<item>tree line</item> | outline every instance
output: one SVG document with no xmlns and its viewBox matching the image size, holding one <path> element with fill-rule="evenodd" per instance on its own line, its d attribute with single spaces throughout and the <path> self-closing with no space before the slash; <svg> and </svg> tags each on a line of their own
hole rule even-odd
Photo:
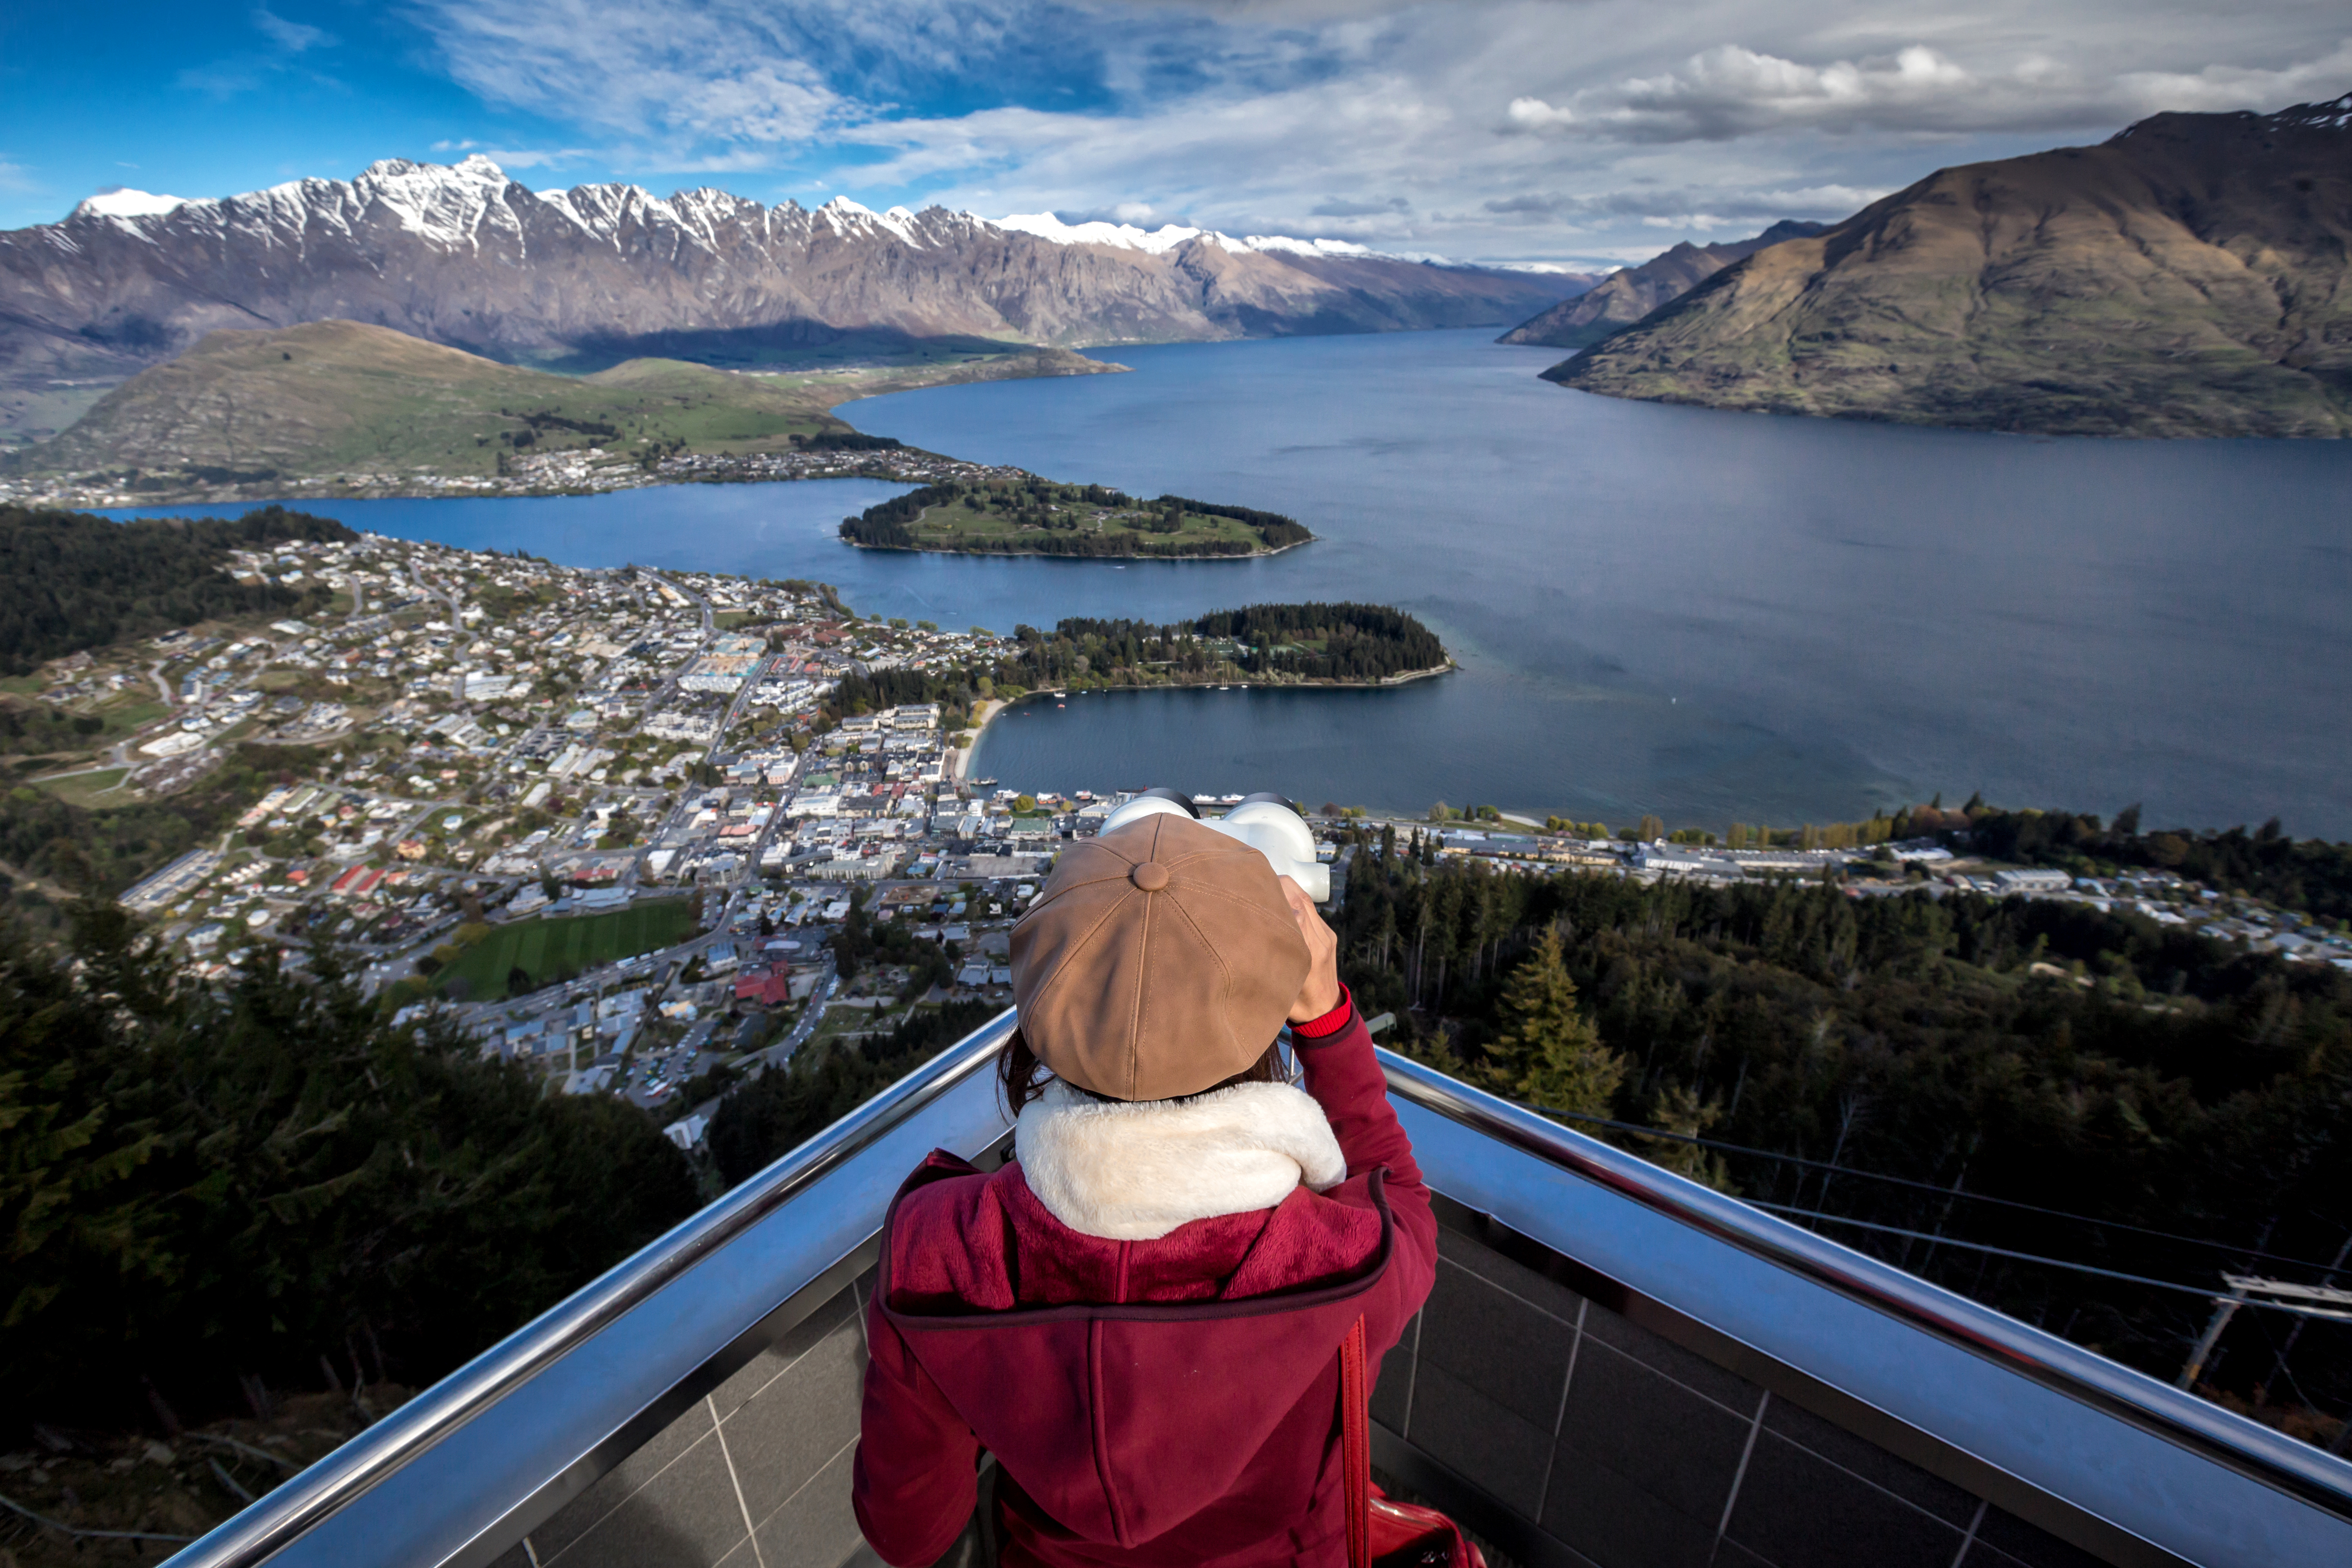
<svg viewBox="0 0 2352 1568">
<path fill-rule="evenodd" d="M 1225 664 L 1243 676 L 1286 676 L 1294 679 L 1369 681 L 1444 666 L 1449 658 L 1439 638 L 1414 617 L 1393 607 L 1353 603 L 1258 605 L 1207 614 L 1187 623 L 1157 624 L 1128 619 L 1064 618 L 1050 634 L 1024 625 L 1014 628 L 1015 658 L 1028 677 L 1024 686 L 1060 685 L 1069 677 L 1165 667 L 1192 675 L 1209 675 Z"/>
<path fill-rule="evenodd" d="M 960 669 L 890 669 L 846 676 L 825 700 L 828 721 L 904 704 L 939 702 L 950 728 L 980 700 L 1033 689 L 1145 686 L 1273 677 L 1369 682 L 1446 664 L 1448 655 L 1436 636 L 1410 615 L 1386 605 L 1311 604 L 1259 605 L 1212 613 L 1188 622 L 1162 624 L 1126 619 L 1064 618 L 1049 632 L 1024 625 L 1016 626 L 1010 643 Z"/>
<path fill-rule="evenodd" d="M 162 1405 L 191 1422 L 267 1405 L 269 1388 L 320 1387 L 324 1367 L 418 1384 L 436 1378 L 686 1215 L 699 1202 L 689 1164 L 642 1110 L 611 1097 L 546 1097 L 523 1068 L 482 1057 L 477 1043 L 439 1020 L 393 1026 L 327 952 L 307 977 L 282 973 L 265 951 L 242 975 L 214 985 L 191 980 L 116 907 L 92 902 L 75 910 L 68 965 L 9 923 L 0 932 L 0 1238 L 7 1261 L 0 1300 L 0 1371 L 16 1418 L 130 1426 Z"/>
<path fill-rule="evenodd" d="M 236 747 L 222 765 L 174 795 L 93 810 L 27 784 L 0 792 L 0 865 L 76 893 L 112 899 L 151 872 L 223 832 L 271 784 L 291 784 L 315 767 L 315 759 L 300 749 L 249 745 Z M 0 906 L 39 925 L 56 924 L 55 902 L 0 872 Z"/>
<path fill-rule="evenodd" d="M 2210 1308 L 2202 1295 L 2143 1288 L 1971 1249 L 1971 1243 L 2215 1289 L 2223 1268 L 2315 1281 L 2352 1232 L 2352 978 L 2326 965 L 2290 963 L 2137 917 L 2079 905 L 1923 892 L 1867 898 L 1816 883 L 1643 886 L 1614 877 L 1502 873 L 1388 832 L 1361 835 L 1339 920 L 1344 970 L 1364 1012 L 1397 1015 L 1396 1040 L 1413 1055 L 1753 1201 L 1780 1205 L 1826 1234 L 2158 1375 L 2173 1376 Z M 2244 1312 L 2210 1375 L 2243 1398 L 2309 1403 L 2334 1416 L 2352 1399 L 2352 1332 L 2315 1324 L 2281 1371 L 2284 1322 Z M 1730 1146 L 1645 1138 L 1576 1119 L 1598 1117 Z"/>
<path fill-rule="evenodd" d="M 730 1187 L 751 1176 L 994 1016 L 996 1005 L 969 1000 L 911 1015 L 886 1033 L 855 1044 L 836 1042 L 823 1049 L 797 1051 L 783 1067 L 772 1068 L 732 1090 L 715 1111 L 707 1134 L 709 1152 L 719 1176 Z"/>
<path fill-rule="evenodd" d="M 2335 921 L 2352 919 L 2352 843 L 2293 839 L 2274 818 L 2250 832 L 2243 825 L 2224 830 L 2169 829 L 2142 832 L 2140 807 L 2129 806 L 2107 825 L 2095 815 L 2027 810 L 1994 810 L 1975 802 L 1966 815 L 1969 844 L 1996 858 L 2057 866 L 2088 876 L 2125 868 L 2159 868 L 2222 890 L 2237 891 Z"/>
<path fill-rule="evenodd" d="M 982 552 L 1036 553 L 1086 557 L 1238 555 L 1253 553 L 1257 546 L 1234 540 L 1157 543 L 1137 532 L 1179 532 L 1184 514 L 1228 518 L 1247 524 L 1268 550 L 1311 541 L 1311 532 L 1290 517 L 1257 510 L 1165 494 L 1146 503 L 1112 489 L 1093 485 L 1061 485 L 1032 476 L 1021 481 L 943 482 L 894 497 L 842 521 L 838 532 L 845 542 L 875 548 L 918 549 L 925 546 L 912 526 L 931 508 L 959 505 L 972 512 L 1000 511 L 1041 531 L 1014 538 L 979 535 L 957 538 L 955 548 Z M 1085 529 L 1076 509 L 1082 506 L 1152 514 L 1137 523 L 1104 532 Z"/>
<path fill-rule="evenodd" d="M 233 520 L 142 520 L 121 523 L 85 513 L 0 504 L 0 575 L 11 587 L 0 600 L 0 674 L 23 675 L 62 655 L 231 616 L 298 613 L 324 599 L 323 588 L 306 594 L 277 584 L 241 584 L 222 570 L 229 550 L 294 542 L 311 542 L 358 537 L 339 522 L 272 506 Z"/>
</svg>

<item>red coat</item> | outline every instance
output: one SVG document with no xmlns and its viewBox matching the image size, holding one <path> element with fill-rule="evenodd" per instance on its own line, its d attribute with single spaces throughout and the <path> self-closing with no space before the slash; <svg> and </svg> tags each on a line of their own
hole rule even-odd
<svg viewBox="0 0 2352 1568">
<path fill-rule="evenodd" d="M 1016 1163 L 991 1174 L 936 1152 L 902 1188 L 887 1223 L 880 1280 L 867 1317 L 869 1351 L 853 1500 L 860 1527 L 880 1557 L 903 1568 L 932 1563 L 955 1542 L 975 1506 L 975 1463 L 982 1447 L 995 1456 L 1002 1562 L 1015 1568 L 1122 1564 L 1159 1568 L 1340 1568 L 1346 1562 L 1337 1417 L 1339 1346 L 1360 1314 L 1375 1360 L 1396 1342 L 1433 1282 L 1436 1231 L 1428 1196 L 1362 1025 L 1350 1007 L 1342 1030 L 1297 1044 L 1307 1089 L 1323 1108 L 1348 1165 L 1345 1183 L 1320 1195 L 1302 1186 L 1275 1207 L 1192 1221 L 1152 1241 L 1114 1241 L 1070 1230 L 1032 1194 Z"/>
</svg>

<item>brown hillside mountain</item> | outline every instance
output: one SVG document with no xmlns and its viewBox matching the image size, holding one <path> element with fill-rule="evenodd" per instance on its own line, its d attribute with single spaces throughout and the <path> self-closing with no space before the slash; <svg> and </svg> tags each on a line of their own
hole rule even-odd
<svg viewBox="0 0 2352 1568">
<path fill-rule="evenodd" d="M 1057 349 L 1013 350 L 983 360 L 800 374 L 747 374 L 671 360 L 639 359 L 581 378 L 509 365 L 373 325 L 329 321 L 274 331 L 216 331 L 183 354 L 114 388 L 65 434 L 0 459 L 0 472 L 27 477 L 138 476 L 138 489 L 163 500 L 186 496 L 276 495 L 289 478 L 368 475 L 395 485 L 416 476 L 490 476 L 517 450 L 597 447 L 625 458 L 647 447 L 712 454 L 789 450 L 796 438 L 850 428 L 826 410 L 872 393 L 998 377 L 1112 373 L 1124 368 Z"/>
<path fill-rule="evenodd" d="M 1724 268 L 1759 249 L 1786 239 L 1820 234 L 1827 225 L 1783 219 L 1755 237 L 1699 247 L 1684 241 L 1640 266 L 1617 272 L 1585 294 L 1558 303 L 1497 339 L 1500 343 L 1581 348 L 1631 325 Z"/>
<path fill-rule="evenodd" d="M 1231 240 L 1205 231 L 1160 248 L 1045 237 L 940 208 L 877 214 L 842 199 L 810 211 L 704 189 L 659 199 L 635 185 L 585 185 L 541 195 L 476 156 L 453 166 L 381 161 L 352 182 L 310 180 L 144 216 L 117 216 L 88 202 L 64 222 L 0 234 L 0 434 L 59 429 L 104 386 L 174 356 L 215 329 L 269 329 L 329 319 L 364 321 L 509 363 L 585 370 L 646 354 L 735 366 L 902 356 L 927 344 L 960 349 L 1024 342 L 1062 346 L 1506 323 L 1572 293 L 1584 279 L 1323 251 L 1288 240 Z"/>
<path fill-rule="evenodd" d="M 2272 114 L 2163 114 L 2137 123 L 2105 143 L 1940 171 L 1816 237 L 1782 242 L 1727 268 L 1631 328 L 1545 374 L 1568 386 L 1619 396 L 1995 430 L 2137 436 L 2341 437 L 2352 434 L 2352 97 Z"/>
</svg>

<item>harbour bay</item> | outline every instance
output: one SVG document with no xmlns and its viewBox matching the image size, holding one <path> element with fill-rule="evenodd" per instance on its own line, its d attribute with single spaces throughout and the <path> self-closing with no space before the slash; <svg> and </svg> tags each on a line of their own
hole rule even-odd
<svg viewBox="0 0 2352 1568">
<path fill-rule="evenodd" d="M 1153 495 L 1165 490 L 1291 513 L 1321 537 L 1276 559 L 1170 564 L 856 552 L 835 538 L 838 520 L 903 488 L 866 481 L 648 489 L 598 497 L 320 503 L 356 527 L 600 566 L 632 563 L 831 581 L 859 611 L 1004 629 L 1078 614 L 1168 619 L 1255 601 L 1347 598 L 1400 605 L 1438 629 L 1464 668 L 1396 691 L 1113 693 L 1020 705 L 983 737 L 974 772 L 1041 789 L 1166 782 L 1411 809 L 1437 799 L 1622 822 L 1644 812 L 1695 825 L 1840 819 L 1932 793 L 2106 811 L 2142 800 L 2150 821 L 2211 825 L 2277 816 L 2295 833 L 2352 833 L 2341 768 L 2351 730 L 2352 448 L 2341 443 L 2056 441 L 1735 414 L 1601 399 L 1537 381 L 1555 351 L 1496 347 L 1482 333 L 1433 332 L 1118 349 L 1134 374 L 934 389 L 864 401 L 845 410 L 861 428 L 964 458 Z"/>
</svg>

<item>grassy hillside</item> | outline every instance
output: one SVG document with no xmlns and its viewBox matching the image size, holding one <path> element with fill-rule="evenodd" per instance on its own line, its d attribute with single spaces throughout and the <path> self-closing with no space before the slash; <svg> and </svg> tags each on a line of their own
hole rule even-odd
<svg viewBox="0 0 2352 1568">
<path fill-rule="evenodd" d="M 325 476 L 492 478 L 546 452 L 595 447 L 616 458 L 647 461 L 675 452 L 732 454 L 788 450 L 797 438 L 850 430 L 826 410 L 859 396 L 943 382 L 1114 368 L 1056 352 L 1027 351 L 947 363 L 782 374 L 742 374 L 671 360 L 635 359 L 584 377 L 565 376 L 505 364 L 378 327 L 331 321 L 270 331 L 215 331 L 179 359 L 144 372 L 112 392 L 57 439 L 15 454 L 2 470 L 19 476 L 131 475 L 142 492 L 168 493 L 195 486 L 266 487 L 289 478 Z"/>
<path fill-rule="evenodd" d="M 1744 409 L 1864 417 L 1979 428 L 2086 435 L 2344 437 L 2352 434 L 2352 94 L 2343 100 L 2270 115 L 2160 115 L 2102 144 L 1945 170 L 1874 205 L 1825 234 L 1765 248 L 1550 372 L 1549 378 L 1594 393 Z"/>
</svg>

